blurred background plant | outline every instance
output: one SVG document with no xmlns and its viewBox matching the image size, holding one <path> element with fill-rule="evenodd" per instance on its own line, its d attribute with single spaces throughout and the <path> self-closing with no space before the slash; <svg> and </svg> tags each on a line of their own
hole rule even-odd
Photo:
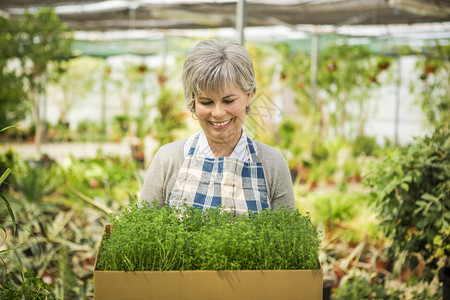
<svg viewBox="0 0 450 300">
<path fill-rule="evenodd" d="M 390 256 L 398 258 L 404 255 L 403 271 L 407 266 L 414 270 L 420 263 L 425 265 L 421 279 L 430 282 L 436 277 L 438 270 L 450 256 L 450 172 L 450 131 L 441 127 L 436 129 L 433 135 L 418 139 L 416 144 L 401 150 L 396 149 L 390 152 L 379 161 L 373 164 L 372 169 L 367 173 L 366 182 L 373 190 L 373 197 L 381 221 L 380 225 L 386 236 L 392 239 L 392 243 L 387 249 Z"/>
<path fill-rule="evenodd" d="M 61 59 L 71 57 L 71 46 L 73 39 L 65 23 L 61 22 L 57 14 L 51 8 L 43 8 L 34 13 L 26 12 L 22 20 L 1 18 L 1 45 L 3 61 L 2 70 L 8 70 L 6 77 L 10 81 L 15 79 L 19 83 L 10 85 L 10 89 L 19 88 L 18 92 L 10 92 L 7 87 L 2 88 L 4 93 L 8 93 L 9 104 L 14 98 L 16 103 L 26 102 L 25 106 L 31 108 L 33 121 L 36 127 L 35 140 L 37 151 L 40 152 L 40 147 L 45 129 L 42 122 L 40 112 L 44 99 L 43 95 L 47 83 L 56 80 L 64 70 L 61 64 Z M 17 109 L 9 107 L 19 115 L 23 116 L 24 104 L 19 104 Z M 7 65 L 15 61 L 16 68 Z"/>
<path fill-rule="evenodd" d="M 1 155 L 2 166 L 7 163 L 11 165 L 13 170 L 8 186 L 3 188 L 3 196 L 9 200 L 9 205 L 1 206 L 0 213 L 4 230 L 2 238 L 2 261 L 4 267 L 0 273 L 1 282 L 5 283 L 0 289 L 1 295 L 26 295 L 26 291 L 41 291 L 43 296 L 48 293 L 48 300 L 52 294 L 59 299 L 82 299 L 92 296 L 92 276 L 95 256 L 108 213 L 119 210 L 130 203 L 135 203 L 142 179 L 136 171 L 136 164 L 132 159 L 126 160 L 113 157 L 100 156 L 91 160 L 81 161 L 69 158 L 62 166 L 44 155 L 39 161 L 23 161 L 17 153 L 10 152 Z M 13 212 L 16 222 L 3 222 L 8 218 L 9 206 Z"/>
<path fill-rule="evenodd" d="M 152 131 L 159 146 L 175 141 L 177 136 L 176 132 L 181 129 L 185 128 L 185 118 L 188 114 L 184 112 L 182 108 L 183 106 L 181 101 L 182 97 L 180 92 L 174 92 L 171 88 L 166 85 L 167 77 L 163 72 L 158 75 L 158 81 L 160 85 L 160 93 L 156 103 L 156 108 L 158 113 L 152 125 Z"/>
<path fill-rule="evenodd" d="M 417 95 L 417 102 L 425 113 L 427 119 L 428 125 L 434 128 L 438 126 L 442 126 L 448 130 L 450 118 L 450 98 L 449 94 L 450 86 L 449 80 L 450 66 L 450 45 L 440 45 L 437 41 L 434 45 L 429 44 L 418 57 L 416 64 L 416 70 L 420 71 L 420 79 L 410 83 L 411 92 Z"/>
</svg>

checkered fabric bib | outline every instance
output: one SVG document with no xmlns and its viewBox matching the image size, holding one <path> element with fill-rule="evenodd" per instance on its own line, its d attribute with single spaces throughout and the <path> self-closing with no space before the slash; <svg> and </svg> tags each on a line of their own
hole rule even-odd
<svg viewBox="0 0 450 300">
<path fill-rule="evenodd" d="M 228 157 L 218 158 L 199 157 L 194 154 L 196 154 L 199 135 L 197 135 L 190 147 L 188 155 L 185 159 L 178 175 L 176 181 L 169 197 L 169 205 L 181 206 L 185 201 L 188 205 L 204 209 L 214 207 L 221 205 L 226 209 L 231 211 L 236 215 L 240 215 L 248 212 L 248 210 L 259 211 L 269 207 L 269 204 L 263 168 L 261 163 L 258 161 L 253 140 L 247 137 L 247 148 L 250 155 L 250 162 L 243 162 L 237 159 Z"/>
</svg>

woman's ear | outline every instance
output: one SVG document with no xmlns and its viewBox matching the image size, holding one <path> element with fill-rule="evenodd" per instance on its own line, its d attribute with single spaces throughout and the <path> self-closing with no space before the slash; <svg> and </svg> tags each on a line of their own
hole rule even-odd
<svg viewBox="0 0 450 300">
<path fill-rule="evenodd" d="M 253 93 L 252 92 L 248 92 L 247 95 L 247 100 L 246 104 L 248 104 L 245 106 L 249 106 L 251 102 L 252 95 Z"/>
</svg>

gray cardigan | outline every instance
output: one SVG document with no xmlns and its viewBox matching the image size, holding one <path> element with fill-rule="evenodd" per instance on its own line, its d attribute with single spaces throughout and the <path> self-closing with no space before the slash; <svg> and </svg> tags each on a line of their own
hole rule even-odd
<svg viewBox="0 0 450 300">
<path fill-rule="evenodd" d="M 167 204 L 170 193 L 173 187 L 180 169 L 184 160 L 184 145 L 186 138 L 178 141 L 164 145 L 156 153 L 147 172 L 141 193 L 140 202 L 147 201 L 152 203 L 154 199 L 158 199 L 158 206 L 162 207 Z M 295 208 L 295 202 L 290 173 L 287 162 L 281 153 L 277 150 L 260 142 L 255 141 L 258 149 L 258 159 L 262 164 L 265 176 L 266 185 L 271 209 L 276 208 L 280 205 L 283 205 Z"/>
</svg>

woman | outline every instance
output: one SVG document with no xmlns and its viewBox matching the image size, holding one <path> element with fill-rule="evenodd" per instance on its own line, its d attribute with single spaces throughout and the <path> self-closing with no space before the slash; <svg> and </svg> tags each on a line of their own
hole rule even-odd
<svg viewBox="0 0 450 300">
<path fill-rule="evenodd" d="M 198 120 L 202 130 L 191 137 L 162 146 L 154 156 L 145 179 L 140 200 L 152 202 L 157 198 L 159 207 L 166 204 L 181 205 L 184 201 L 189 205 L 202 208 L 216 207 L 220 205 L 238 215 L 245 213 L 249 210 L 260 211 L 266 208 L 274 209 L 281 205 L 295 207 L 294 197 L 289 169 L 286 161 L 280 152 L 264 144 L 247 137 L 242 127 L 246 114 L 250 112 L 251 99 L 255 92 L 255 81 L 252 60 L 246 49 L 237 43 L 221 40 L 205 40 L 195 46 L 185 60 L 183 71 L 184 96 L 187 107 Z"/>
</svg>

